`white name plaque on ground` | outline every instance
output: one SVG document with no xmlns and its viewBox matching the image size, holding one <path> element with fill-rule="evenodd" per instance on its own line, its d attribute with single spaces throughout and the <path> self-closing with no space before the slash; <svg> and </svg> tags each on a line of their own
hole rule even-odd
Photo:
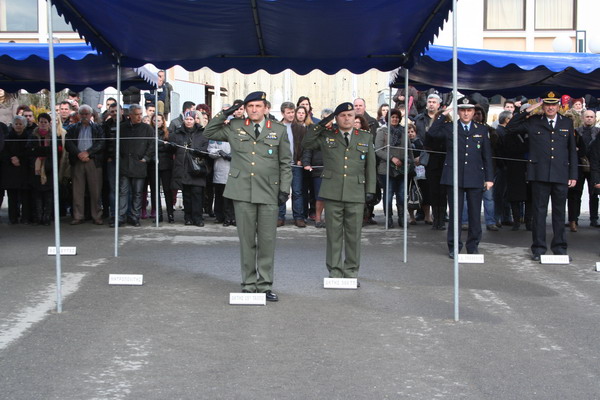
<svg viewBox="0 0 600 400">
<path fill-rule="evenodd" d="M 324 278 L 324 289 L 357 289 L 357 278 Z"/>
<path fill-rule="evenodd" d="M 76 255 L 76 248 L 75 246 L 71 247 L 60 246 L 60 255 Z M 49 246 L 48 249 L 48 255 L 56 255 L 56 247 L 54 246 Z"/>
<path fill-rule="evenodd" d="M 542 265 L 543 264 L 568 264 L 570 263 L 568 255 L 541 255 L 540 257 Z"/>
<path fill-rule="evenodd" d="M 461 263 L 484 263 L 484 255 L 482 254 L 459 254 L 458 257 L 458 262 Z"/>
<path fill-rule="evenodd" d="M 143 274 L 109 274 L 109 285 L 143 285 Z"/>
<path fill-rule="evenodd" d="M 596 265 L 596 271 L 600 271 L 600 262 L 597 262 Z"/>
<path fill-rule="evenodd" d="M 266 305 L 266 293 L 230 293 L 230 297 L 229 304 L 232 305 Z"/>
</svg>

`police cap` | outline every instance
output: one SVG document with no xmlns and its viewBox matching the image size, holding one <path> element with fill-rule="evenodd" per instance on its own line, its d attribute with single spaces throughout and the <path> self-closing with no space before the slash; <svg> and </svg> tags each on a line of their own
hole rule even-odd
<svg viewBox="0 0 600 400">
<path fill-rule="evenodd" d="M 460 98 L 457 102 L 457 108 L 462 109 L 474 108 L 476 104 L 471 98 L 465 96 L 465 97 Z"/>
<path fill-rule="evenodd" d="M 558 104 L 560 100 L 561 96 L 557 92 L 553 91 L 549 91 L 542 94 L 541 98 L 544 104 Z"/>
</svg>

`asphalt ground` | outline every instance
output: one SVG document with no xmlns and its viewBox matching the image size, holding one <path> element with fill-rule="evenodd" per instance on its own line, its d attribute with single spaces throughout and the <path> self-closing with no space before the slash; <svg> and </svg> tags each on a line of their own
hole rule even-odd
<svg viewBox="0 0 600 400">
<path fill-rule="evenodd" d="M 571 265 L 543 265 L 529 260 L 530 231 L 513 232 L 506 226 L 499 232 L 484 232 L 480 250 L 485 256 L 485 264 L 466 264 L 460 266 L 460 322 L 453 321 L 453 261 L 448 258 L 444 233 L 421 223 L 408 229 L 408 263 L 402 263 L 402 231 L 397 228 L 384 231 L 381 210 L 377 214 L 378 225 L 363 229 L 360 290 L 324 290 L 325 230 L 311 226 L 302 229 L 289 225 L 278 229 L 274 291 L 278 292 L 281 301 L 263 306 L 229 306 L 229 293 L 239 291 L 239 251 L 236 230 L 207 221 L 205 228 L 183 226 L 181 210 L 176 212 L 177 223 L 154 228 L 147 219 L 140 228 L 121 227 L 119 258 L 113 257 L 113 229 L 89 223 L 70 227 L 66 218 L 61 230 L 64 246 L 77 246 L 77 256 L 63 256 L 63 313 L 55 313 L 55 259 L 47 254 L 47 246 L 54 245 L 53 227 L 0 224 L 0 399 L 498 399 L 600 399 L 600 290 L 600 272 L 594 271 L 598 257 L 600 229 L 589 227 L 587 217 L 581 219 L 579 232 L 568 234 Z M 110 273 L 144 274 L 143 286 L 108 286 Z"/>
</svg>

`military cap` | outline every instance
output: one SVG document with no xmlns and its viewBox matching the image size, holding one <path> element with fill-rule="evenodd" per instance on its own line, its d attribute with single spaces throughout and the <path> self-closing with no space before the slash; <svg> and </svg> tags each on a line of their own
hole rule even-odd
<svg viewBox="0 0 600 400">
<path fill-rule="evenodd" d="M 261 91 L 257 91 L 249 94 L 248 94 L 244 100 L 244 104 L 246 104 L 252 101 L 266 101 L 266 93 Z"/>
<path fill-rule="evenodd" d="M 471 98 L 465 96 L 465 97 L 460 98 L 457 102 L 457 108 L 462 109 L 474 108 L 476 104 Z"/>
<path fill-rule="evenodd" d="M 354 110 L 354 108 L 353 104 L 349 102 L 345 102 L 337 106 L 333 113 L 336 116 L 342 112 Z"/>
<path fill-rule="evenodd" d="M 553 91 L 549 91 L 542 94 L 541 98 L 544 104 L 558 104 L 560 100 L 561 96 L 557 93 Z"/>
</svg>

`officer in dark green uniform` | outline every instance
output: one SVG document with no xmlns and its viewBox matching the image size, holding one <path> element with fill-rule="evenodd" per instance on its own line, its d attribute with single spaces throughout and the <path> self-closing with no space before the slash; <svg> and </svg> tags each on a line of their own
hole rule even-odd
<svg viewBox="0 0 600 400">
<path fill-rule="evenodd" d="M 376 185 L 376 167 L 372 136 L 369 132 L 353 128 L 355 115 L 353 103 L 343 103 L 336 108 L 334 113 L 309 129 L 302 143 L 303 149 L 322 150 L 324 166 L 319 196 L 325 200 L 325 210 L 327 241 L 326 264 L 331 278 L 357 278 L 360 264 L 360 245 L 365 199 L 368 204 L 373 201 Z M 335 116 L 337 127 L 331 127 L 331 121 Z M 345 259 L 341 258 L 344 249 Z"/>
<path fill-rule="evenodd" d="M 272 290 L 277 218 L 279 204 L 287 201 L 289 193 L 283 193 L 281 189 L 290 187 L 292 178 L 290 145 L 288 139 L 286 127 L 279 123 L 265 118 L 266 106 L 266 94 L 262 92 L 253 92 L 248 95 L 243 103 L 239 103 L 217 114 L 208 124 L 204 132 L 205 137 L 212 140 L 228 141 L 231 145 L 232 159 L 224 196 L 233 200 L 241 251 L 242 292 L 251 293 L 266 293 L 267 301 L 277 301 L 278 297 Z M 226 124 L 227 118 L 243 105 L 249 118 L 243 119 L 232 119 Z"/>
</svg>

